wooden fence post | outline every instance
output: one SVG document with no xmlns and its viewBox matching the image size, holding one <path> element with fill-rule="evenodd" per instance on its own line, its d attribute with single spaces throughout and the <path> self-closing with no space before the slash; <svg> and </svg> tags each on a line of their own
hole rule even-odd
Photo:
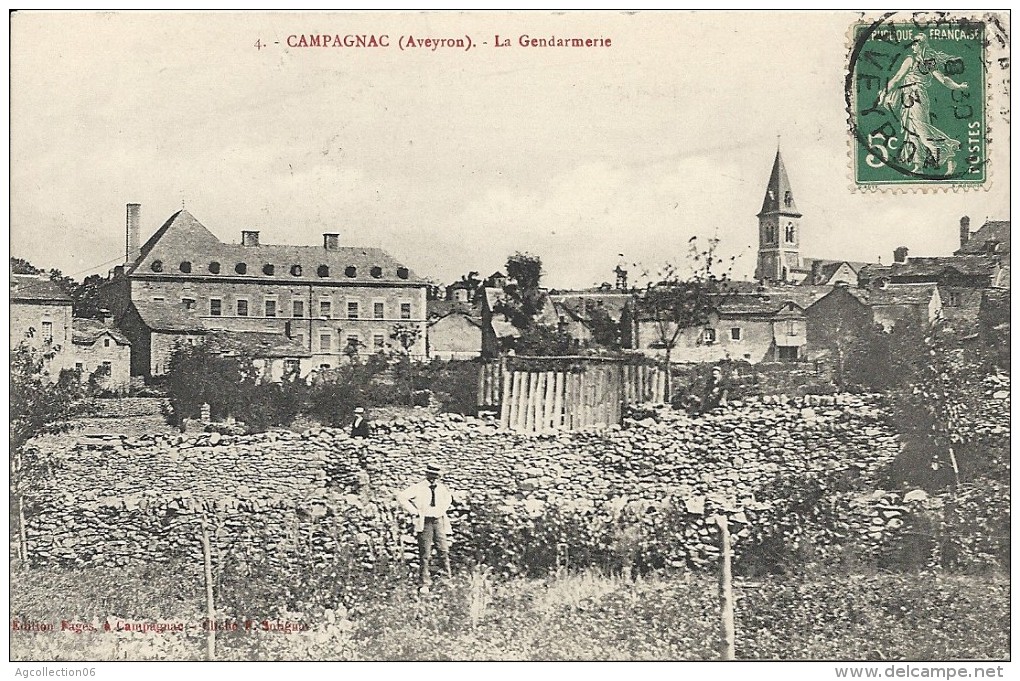
<svg viewBox="0 0 1020 681">
<path fill-rule="evenodd" d="M 510 404 L 511 386 L 508 372 L 504 369 L 502 372 L 502 396 L 500 412 L 500 426 L 504 429 L 508 428 L 510 424 Z"/>
<path fill-rule="evenodd" d="M 734 606 L 732 582 L 730 536 L 727 517 L 722 514 L 715 517 L 720 531 L 721 553 L 721 564 L 719 576 L 719 591 L 721 611 L 720 628 L 720 659 L 725 660 L 735 660 L 735 652 Z"/>
</svg>

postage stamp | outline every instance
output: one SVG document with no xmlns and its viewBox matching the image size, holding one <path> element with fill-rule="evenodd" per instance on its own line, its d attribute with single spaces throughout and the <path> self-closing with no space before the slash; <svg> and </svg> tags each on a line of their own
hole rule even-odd
<svg viewBox="0 0 1020 681">
<path fill-rule="evenodd" d="M 862 22 L 853 27 L 846 88 L 848 103 L 854 177 L 857 185 L 930 185 L 981 186 L 988 180 L 985 64 L 985 24 L 979 21 L 941 17 L 929 20 L 919 16 L 890 15 L 873 22 Z"/>
</svg>

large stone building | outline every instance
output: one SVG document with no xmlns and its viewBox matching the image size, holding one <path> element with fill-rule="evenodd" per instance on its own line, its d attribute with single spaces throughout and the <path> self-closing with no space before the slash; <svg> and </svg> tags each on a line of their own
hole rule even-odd
<svg viewBox="0 0 1020 681">
<path fill-rule="evenodd" d="M 123 329 L 140 353 L 131 373 L 150 376 L 163 373 L 173 344 L 199 337 L 210 331 L 275 333 L 280 343 L 272 343 L 275 352 L 291 343 L 295 346 L 294 358 L 316 368 L 334 368 L 354 354 L 389 350 L 394 344 L 390 337 L 396 324 L 418 328 L 418 338 L 409 349 L 410 355 L 425 357 L 426 283 L 380 248 L 341 246 L 339 233 L 324 233 L 322 247 L 262 244 L 259 231 L 243 230 L 237 243 L 224 243 L 184 209 L 174 214 L 140 247 L 140 205 L 128 204 L 126 263 L 114 269 L 103 293 Z"/>
</svg>

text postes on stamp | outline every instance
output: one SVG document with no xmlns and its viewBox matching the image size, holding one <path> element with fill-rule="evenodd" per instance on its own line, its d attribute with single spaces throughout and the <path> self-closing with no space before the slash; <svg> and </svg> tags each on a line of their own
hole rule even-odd
<svg viewBox="0 0 1020 681">
<path fill-rule="evenodd" d="M 882 20 L 854 25 L 848 73 L 847 92 L 853 148 L 852 161 L 855 180 L 858 185 L 932 185 L 981 186 L 988 178 L 985 103 L 985 24 L 965 19 L 920 20 L 917 16 L 902 18 L 896 14 Z"/>
</svg>

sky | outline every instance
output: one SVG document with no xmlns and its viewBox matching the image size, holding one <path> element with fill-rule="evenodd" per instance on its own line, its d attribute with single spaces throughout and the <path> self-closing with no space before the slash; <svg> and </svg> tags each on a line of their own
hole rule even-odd
<svg viewBox="0 0 1020 681">
<path fill-rule="evenodd" d="M 540 255 L 551 288 L 586 287 L 613 280 L 612 269 L 622 260 L 635 273 L 684 260 L 690 237 L 719 238 L 721 255 L 736 257 L 733 275 L 748 278 L 755 268 L 757 218 L 778 142 L 802 218 L 801 255 L 889 263 L 894 248 L 905 244 L 913 255 L 950 254 L 958 245 L 960 216 L 969 215 L 975 228 L 986 219 L 1009 219 L 1008 102 L 993 100 L 989 110 L 991 182 L 980 191 L 862 192 L 853 188 L 844 86 L 848 30 L 859 16 L 849 12 L 551 13 L 383 12 L 366 14 L 208 13 L 26 13 L 14 14 L 11 25 L 11 255 L 82 278 L 123 262 L 125 203 L 141 202 L 143 240 L 183 206 L 223 241 L 237 242 L 242 230 L 259 229 L 262 243 L 321 245 L 322 232 L 339 232 L 344 245 L 382 247 L 423 277 L 448 284 L 470 271 L 491 274 L 516 250 Z M 289 35 L 389 35 L 389 48 L 288 48 Z M 517 43 L 522 35 L 610 38 L 609 48 L 532 48 Z M 404 49 L 396 44 L 406 38 L 471 38 L 472 49 Z M 512 47 L 495 47 L 496 35 L 512 40 Z"/>
</svg>

